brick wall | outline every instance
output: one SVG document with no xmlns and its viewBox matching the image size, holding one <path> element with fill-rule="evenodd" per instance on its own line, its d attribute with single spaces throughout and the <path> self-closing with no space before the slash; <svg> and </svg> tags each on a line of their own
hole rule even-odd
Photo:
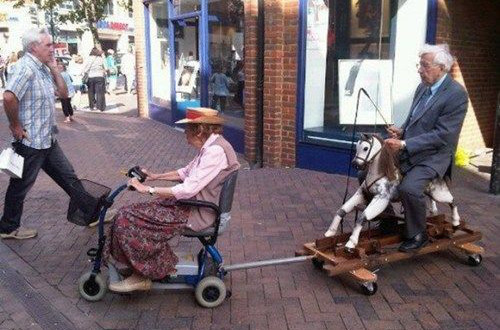
<svg viewBox="0 0 500 330">
<path fill-rule="evenodd" d="M 263 161 L 265 166 L 295 166 L 295 131 L 297 71 L 298 10 L 299 5 L 297 0 L 267 0 L 263 3 L 265 7 L 264 94 L 264 132 Z M 257 31 L 257 1 L 246 1 L 245 12 L 245 76 L 245 110 L 246 114 L 245 129 L 245 147 L 247 159 L 251 161 L 255 160 L 256 130 L 256 79 Z"/>
<path fill-rule="evenodd" d="M 268 166 L 295 166 L 295 130 L 297 59 L 298 21 L 298 0 L 266 0 L 265 5 L 265 54 L 264 77 L 264 164 Z"/>
<path fill-rule="evenodd" d="M 244 57 L 245 61 L 244 69 L 245 79 L 244 97 L 245 117 L 245 124 L 244 128 L 245 138 L 245 159 L 251 163 L 256 163 L 257 129 L 257 106 L 256 102 L 257 90 L 257 83 L 256 79 L 257 73 L 257 13 L 257 0 L 247 0 L 244 5 L 245 17 L 244 35 L 245 51 Z"/>
<path fill-rule="evenodd" d="M 500 10 L 500 2 L 488 0 L 440 0 L 438 7 L 438 16 L 437 43 L 447 42 L 452 52 L 457 57 L 457 62 L 452 69 L 452 76 L 465 86 L 469 94 L 470 100 L 468 110 L 460 138 L 459 145 L 471 151 L 485 147 L 492 147 L 494 130 L 494 119 L 497 99 L 497 95 L 500 89 L 500 60 L 498 55 L 500 47 L 498 21 L 498 14 Z"/>
<path fill-rule="evenodd" d="M 147 90 L 146 61 L 145 29 L 144 5 L 143 5 L 142 1 L 133 1 L 133 13 L 135 32 L 134 31 L 135 36 L 136 74 L 136 83 L 138 111 L 140 117 L 149 117 Z"/>
</svg>

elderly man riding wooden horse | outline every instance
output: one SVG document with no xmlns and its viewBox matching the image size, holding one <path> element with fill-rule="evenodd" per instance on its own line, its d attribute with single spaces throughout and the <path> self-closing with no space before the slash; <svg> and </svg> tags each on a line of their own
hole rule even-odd
<svg viewBox="0 0 500 330">
<path fill-rule="evenodd" d="M 420 62 L 416 65 L 422 81 L 416 90 L 408 117 L 400 128 L 393 126 L 388 127 L 389 138 L 384 141 L 383 148 L 399 158 L 399 168 L 402 178 L 390 174 L 385 166 L 386 183 L 379 186 L 387 188 L 386 198 L 390 199 L 397 196 L 404 206 L 406 223 L 405 240 L 398 249 L 403 252 L 410 252 L 418 250 L 427 244 L 429 239 L 426 230 L 426 194 L 431 196 L 434 200 L 449 203 L 452 208 L 454 226 L 458 225 L 459 217 L 452 197 L 442 179 L 451 175 L 451 169 L 460 131 L 464 120 L 468 103 L 468 96 L 464 88 L 450 77 L 449 71 L 454 61 L 446 44 L 440 45 L 425 45 L 420 52 Z M 368 176 L 357 193 L 345 204 L 339 210 L 325 236 L 334 236 L 342 218 L 356 206 L 365 202 L 364 198 L 358 194 L 364 192 L 374 193 L 373 182 L 367 185 Z M 367 207 L 360 221 L 371 220 L 384 210 L 388 203 L 380 203 L 376 204 L 370 203 L 371 209 Z M 355 247 L 362 223 L 356 226 L 345 249 L 351 249 Z M 363 142 L 376 144 L 375 137 L 364 137 L 358 144 L 357 154 L 369 145 L 362 146 Z M 369 151 L 366 157 L 371 156 Z"/>
</svg>

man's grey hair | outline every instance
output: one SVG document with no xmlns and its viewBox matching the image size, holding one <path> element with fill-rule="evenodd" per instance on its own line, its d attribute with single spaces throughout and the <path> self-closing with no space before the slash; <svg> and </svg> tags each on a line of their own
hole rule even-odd
<svg viewBox="0 0 500 330">
<path fill-rule="evenodd" d="M 426 54 L 435 54 L 433 61 L 434 64 L 443 66 L 446 72 L 450 71 L 451 67 L 453 64 L 455 59 L 453 57 L 450 53 L 448 44 L 441 44 L 435 45 L 425 44 L 421 49 L 419 53 L 420 57 Z"/>
<path fill-rule="evenodd" d="M 22 36 L 22 42 L 23 50 L 26 52 L 31 52 L 32 46 L 35 44 L 40 44 L 42 35 L 50 35 L 47 29 L 48 28 L 42 27 L 44 28 L 31 28 L 25 31 Z"/>
</svg>

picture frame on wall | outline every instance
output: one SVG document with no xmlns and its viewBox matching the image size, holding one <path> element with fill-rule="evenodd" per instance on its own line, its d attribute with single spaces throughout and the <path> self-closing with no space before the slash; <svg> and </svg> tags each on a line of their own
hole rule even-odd
<svg viewBox="0 0 500 330">
<path fill-rule="evenodd" d="M 388 125 L 393 123 L 392 108 L 392 80 L 391 82 L 393 64 L 391 60 L 339 60 L 339 120 L 341 125 L 353 125 L 355 120 L 357 125 L 384 125 L 386 120 Z M 364 94 L 360 95 L 358 110 L 356 109 L 359 90 L 362 88 L 367 92 L 372 100 L 379 107 L 380 112 Z M 356 119 L 356 110 L 358 113 Z"/>
<path fill-rule="evenodd" d="M 199 65 L 200 65 L 198 61 L 188 61 L 182 68 L 179 72 L 178 76 L 176 80 L 176 92 L 181 93 L 192 94 L 196 85 L 196 80 L 199 70 Z"/>
</svg>

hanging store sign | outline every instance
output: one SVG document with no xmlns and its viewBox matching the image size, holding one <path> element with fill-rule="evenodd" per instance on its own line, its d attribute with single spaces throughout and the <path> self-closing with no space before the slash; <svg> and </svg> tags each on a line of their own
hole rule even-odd
<svg viewBox="0 0 500 330">
<path fill-rule="evenodd" d="M 128 24 L 126 23 L 113 22 L 100 20 L 99 22 L 98 20 L 97 27 L 99 29 L 107 29 L 120 31 L 124 31 L 128 30 Z"/>
</svg>

